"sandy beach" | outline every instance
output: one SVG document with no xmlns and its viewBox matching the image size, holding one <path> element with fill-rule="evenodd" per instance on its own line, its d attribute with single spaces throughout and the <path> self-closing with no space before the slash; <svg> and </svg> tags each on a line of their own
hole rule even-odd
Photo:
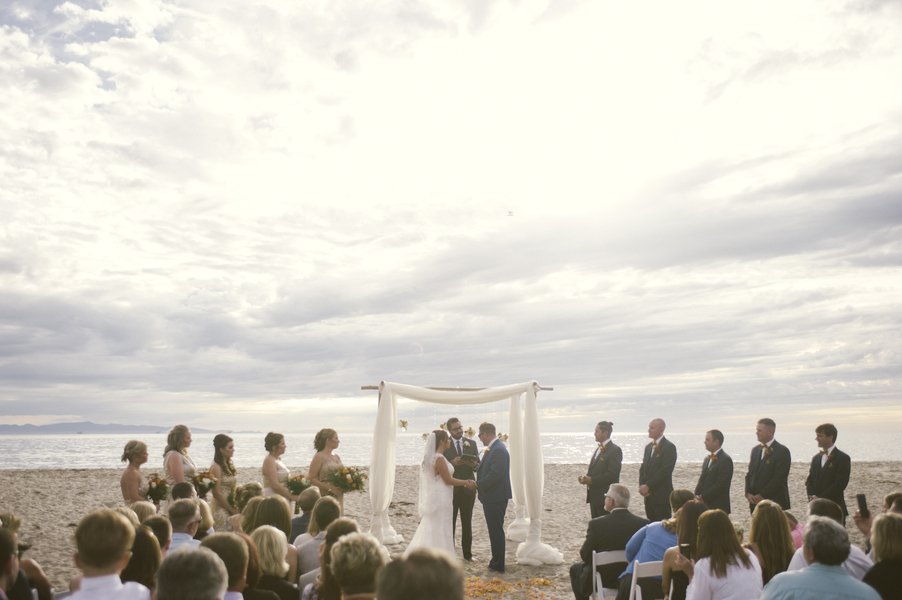
<svg viewBox="0 0 902 600">
<path fill-rule="evenodd" d="M 119 489 L 120 470 L 0 470 L 0 512 L 14 512 L 24 521 L 19 537 L 34 546 L 25 554 L 41 563 L 56 589 L 65 589 L 71 576 L 77 573 L 72 560 L 74 549 L 72 535 L 79 518 L 95 507 L 122 505 Z M 565 560 L 561 565 L 534 567 L 516 565 L 516 543 L 507 541 L 507 572 L 501 577 L 507 590 L 503 598 L 571 598 L 568 571 L 570 564 L 579 560 L 578 552 L 584 537 L 589 514 L 583 487 L 577 483 L 577 476 L 585 472 L 584 465 L 545 465 L 543 541 L 562 552 Z M 866 493 L 872 510 L 879 509 L 883 495 L 902 487 L 902 464 L 895 462 L 854 463 L 851 480 L 847 493 L 847 503 L 853 508 L 856 493 Z M 391 516 L 395 529 L 409 541 L 418 523 L 416 508 L 417 467 L 398 467 Z M 491 579 L 486 568 L 489 556 L 488 540 L 480 505 L 477 501 L 474 517 L 474 563 L 463 563 L 467 577 Z M 737 464 L 732 487 L 733 521 L 747 530 L 750 517 L 742 493 L 746 465 Z M 793 514 L 801 518 L 805 511 L 804 481 L 807 474 L 807 463 L 794 463 L 790 475 Z M 363 530 L 367 530 L 370 522 L 369 498 L 365 493 L 348 495 L 345 500 L 346 515 L 358 520 Z M 674 474 L 674 486 L 693 489 L 701 466 L 697 464 L 678 464 Z M 638 478 L 638 465 L 624 465 L 621 479 L 635 494 Z M 260 479 L 258 470 L 245 469 L 238 473 L 241 483 Z M 641 498 L 636 493 L 630 509 L 644 515 Z M 860 544 L 863 540 L 850 520 L 849 526 L 853 541 Z M 531 578 L 547 578 L 548 584 L 529 586 Z M 401 553 L 404 544 L 388 547 L 392 554 Z M 291 466 L 293 473 L 303 469 L 298 466 Z M 513 518 L 509 508 L 508 521 Z"/>
</svg>

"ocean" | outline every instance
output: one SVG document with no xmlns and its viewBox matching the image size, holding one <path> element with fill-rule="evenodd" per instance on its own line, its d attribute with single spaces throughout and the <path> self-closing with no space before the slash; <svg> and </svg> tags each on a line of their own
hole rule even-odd
<svg viewBox="0 0 902 600">
<path fill-rule="evenodd" d="M 148 473 L 162 469 L 162 456 L 166 441 L 166 432 L 151 434 L 0 435 L 0 469 L 109 469 L 121 467 L 120 456 L 125 443 L 131 439 L 140 439 L 149 445 L 150 459 L 141 469 Z M 898 435 L 891 432 L 851 432 L 845 436 L 841 430 L 837 446 L 851 455 L 853 461 L 898 461 Z M 544 433 L 540 435 L 545 464 L 577 464 L 587 462 L 596 446 L 591 432 L 573 433 Z M 265 455 L 263 444 L 264 432 L 229 433 L 237 445 L 234 461 L 237 468 L 259 468 Z M 337 452 L 345 464 L 368 466 L 373 448 L 371 433 L 340 433 L 341 445 Z M 313 455 L 313 432 L 285 433 L 288 448 L 283 460 L 289 467 L 306 469 Z M 703 443 L 704 433 L 668 433 L 666 437 L 676 444 L 680 463 L 701 463 L 705 455 Z M 817 451 L 813 431 L 778 432 L 777 439 L 790 448 L 794 461 L 808 461 Z M 423 453 L 423 439 L 420 433 L 398 433 L 396 459 L 398 465 L 418 465 Z M 615 433 L 613 439 L 624 451 L 624 463 L 641 463 L 643 446 L 649 441 L 645 433 Z M 726 432 L 724 448 L 738 463 L 747 462 L 751 447 L 757 443 L 752 432 L 733 433 Z M 199 467 L 210 466 L 213 454 L 212 441 L 215 433 L 193 432 L 193 442 L 189 452 Z"/>
</svg>

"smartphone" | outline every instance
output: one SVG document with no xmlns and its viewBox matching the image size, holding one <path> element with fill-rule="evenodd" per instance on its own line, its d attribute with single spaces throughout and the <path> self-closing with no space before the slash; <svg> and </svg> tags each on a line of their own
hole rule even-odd
<svg viewBox="0 0 902 600">
<path fill-rule="evenodd" d="M 858 511 L 861 517 L 866 518 L 870 518 L 870 513 L 867 505 L 866 498 L 865 494 L 857 494 L 856 496 L 858 507 Z"/>
<path fill-rule="evenodd" d="M 684 557 L 688 559 L 691 558 L 690 555 L 690 545 L 685 543 L 680 543 L 679 546 L 680 552 Z"/>
</svg>

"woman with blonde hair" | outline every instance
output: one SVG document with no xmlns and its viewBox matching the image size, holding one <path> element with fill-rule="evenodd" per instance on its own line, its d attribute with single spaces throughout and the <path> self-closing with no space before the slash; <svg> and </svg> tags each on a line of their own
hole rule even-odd
<svg viewBox="0 0 902 600">
<path fill-rule="evenodd" d="M 719 509 L 705 511 L 698 519 L 698 538 L 697 561 L 693 562 L 681 556 L 677 557 L 677 562 L 689 572 L 690 583 L 687 589 L 687 600 L 721 600 L 725 598 L 756 598 L 760 596 L 763 589 L 760 564 L 754 554 L 741 546 L 733 525 L 726 513 Z"/>
<path fill-rule="evenodd" d="M 285 559 L 288 545 L 286 537 L 283 533 L 274 527 L 267 525 L 263 525 L 251 532 L 251 538 L 257 547 L 262 575 L 257 585 L 257 589 L 269 590 L 278 594 L 281 600 L 298 600 L 299 594 L 297 586 L 285 580 L 289 570 L 289 566 Z"/>
<path fill-rule="evenodd" d="M 129 505 L 129 508 L 138 516 L 139 523 L 143 524 L 147 519 L 157 514 L 157 507 L 152 502 L 144 501 L 138 501 L 140 502 L 135 502 Z"/>
<path fill-rule="evenodd" d="M 322 495 L 330 495 L 336 498 L 343 508 L 343 490 L 328 482 L 328 477 L 343 466 L 341 459 L 334 451 L 339 447 L 340 441 L 337 433 L 334 429 L 323 428 L 315 436 L 313 444 L 316 451 L 308 470 L 308 477 L 312 484 L 318 486 Z"/>
<path fill-rule="evenodd" d="M 891 599 L 902 598 L 902 515 L 895 513 L 885 513 L 877 516 L 872 523 L 871 532 L 871 540 L 875 564 L 865 575 L 863 581 L 877 591 L 883 599 Z"/>
<path fill-rule="evenodd" d="M 148 447 L 143 441 L 131 440 L 125 445 L 120 461 L 128 463 L 122 474 L 120 481 L 121 492 L 126 505 L 147 499 L 148 483 L 142 479 L 139 467 L 148 461 Z"/>
<path fill-rule="evenodd" d="M 290 516 L 288 502 L 280 496 L 263 497 L 256 505 L 253 515 L 253 519 L 248 521 L 246 531 L 250 533 L 262 526 L 271 526 L 282 532 L 286 539 L 290 530 Z M 290 581 L 295 581 L 297 577 L 298 553 L 296 546 L 287 545 L 285 560 L 289 566 L 287 577 Z"/>
<path fill-rule="evenodd" d="M 214 530 L 219 531 L 231 531 L 232 527 L 228 518 L 239 513 L 238 509 L 234 506 L 237 481 L 237 471 L 232 461 L 235 447 L 233 439 L 228 435 L 219 433 L 213 438 L 214 456 L 210 471 L 216 481 L 212 490 L 212 508 L 214 519 Z"/>
<path fill-rule="evenodd" d="M 749 534 L 749 543 L 744 546 L 753 552 L 761 565 L 763 581 L 765 585 L 777 574 L 786 571 L 789 564 L 795 552 L 789 521 L 783 509 L 776 503 L 770 500 L 763 500 L 756 505 L 752 518 Z"/>
<path fill-rule="evenodd" d="M 197 471 L 196 465 L 188 454 L 188 449 L 191 445 L 192 437 L 190 429 L 184 425 L 175 425 L 167 436 L 167 445 L 164 451 L 164 476 L 170 486 L 181 482 L 190 481 Z"/>
</svg>

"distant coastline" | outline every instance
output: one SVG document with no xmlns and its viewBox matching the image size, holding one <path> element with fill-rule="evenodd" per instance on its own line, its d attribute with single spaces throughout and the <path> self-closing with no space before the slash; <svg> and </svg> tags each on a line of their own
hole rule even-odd
<svg viewBox="0 0 902 600">
<path fill-rule="evenodd" d="M 68 422 L 43 425 L 34 425 L 30 424 L 18 425 L 0 424 L 0 435 L 15 435 L 92 434 L 104 433 L 117 434 L 140 434 L 144 433 L 157 434 L 166 434 L 172 426 L 135 425 L 117 424 L 100 424 L 88 421 Z M 211 431 L 205 429 L 192 427 L 192 431 L 206 433 Z"/>
</svg>

